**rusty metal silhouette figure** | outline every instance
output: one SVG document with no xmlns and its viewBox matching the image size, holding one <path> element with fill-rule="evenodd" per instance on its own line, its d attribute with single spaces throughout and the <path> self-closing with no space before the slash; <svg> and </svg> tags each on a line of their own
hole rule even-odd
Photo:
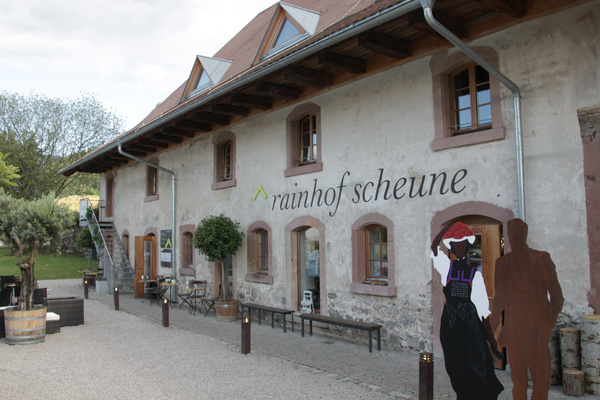
<svg viewBox="0 0 600 400">
<path fill-rule="evenodd" d="M 512 219 L 507 224 L 511 251 L 497 259 L 495 271 L 495 296 L 491 318 L 492 327 L 496 327 L 503 316 L 504 324 L 498 340 L 499 344 L 507 349 L 513 387 L 513 400 L 527 400 L 528 369 L 533 385 L 532 399 L 547 399 L 551 383 L 551 370 L 549 344 L 550 335 L 563 304 L 562 290 L 558 281 L 554 264 L 549 253 L 531 249 L 526 244 L 528 225 L 520 219 Z"/>
</svg>

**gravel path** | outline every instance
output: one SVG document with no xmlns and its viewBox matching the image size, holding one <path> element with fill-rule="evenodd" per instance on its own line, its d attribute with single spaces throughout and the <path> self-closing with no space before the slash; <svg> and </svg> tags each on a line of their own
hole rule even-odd
<svg viewBox="0 0 600 400">
<path fill-rule="evenodd" d="M 29 345 L 12 346 L 5 343 L 5 339 L 0 339 L 0 399 L 155 399 L 159 398 L 202 399 L 390 399 L 387 395 L 357 384 L 332 377 L 271 356 L 256 354 L 242 355 L 234 345 L 174 326 L 167 329 L 153 321 L 124 312 L 115 312 L 113 308 L 92 299 L 85 301 L 85 325 L 62 328 L 59 334 L 47 335 L 44 343 Z M 51 292 L 51 297 L 68 296 L 73 293 L 61 293 L 58 285 Z"/>
</svg>

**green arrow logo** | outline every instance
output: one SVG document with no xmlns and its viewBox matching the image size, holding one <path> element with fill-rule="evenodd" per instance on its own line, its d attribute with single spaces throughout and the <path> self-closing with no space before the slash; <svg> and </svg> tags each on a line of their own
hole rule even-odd
<svg viewBox="0 0 600 400">
<path fill-rule="evenodd" d="M 268 198 L 263 188 L 262 189 L 262 185 L 259 185 L 259 186 L 254 195 L 253 200 L 257 200 L 256 199 L 259 193 L 262 193 L 264 199 Z"/>
</svg>

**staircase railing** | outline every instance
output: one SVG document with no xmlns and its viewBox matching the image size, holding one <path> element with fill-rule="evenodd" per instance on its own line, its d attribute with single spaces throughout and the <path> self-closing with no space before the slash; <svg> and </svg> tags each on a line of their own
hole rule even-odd
<svg viewBox="0 0 600 400">
<path fill-rule="evenodd" d="M 88 227 L 97 251 L 103 260 L 102 262 L 103 266 L 104 276 L 108 281 L 109 287 L 113 287 L 115 265 L 108 247 L 106 240 L 104 236 L 95 212 L 94 212 L 91 200 L 85 199 L 87 203 L 86 210 L 86 218 L 88 223 Z M 96 240 L 99 236 L 101 240 L 100 243 Z M 88 217 L 91 213 L 92 218 Z"/>
</svg>

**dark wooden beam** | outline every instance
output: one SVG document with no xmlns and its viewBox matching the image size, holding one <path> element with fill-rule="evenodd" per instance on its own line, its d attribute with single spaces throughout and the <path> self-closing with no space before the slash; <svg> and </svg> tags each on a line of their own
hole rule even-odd
<svg viewBox="0 0 600 400">
<path fill-rule="evenodd" d="M 179 136 L 175 136 L 162 133 L 153 133 L 152 135 L 151 133 L 151 138 L 155 141 L 169 143 L 180 143 L 184 140 Z"/>
<path fill-rule="evenodd" d="M 195 132 L 189 130 L 173 127 L 167 127 L 163 129 L 163 132 L 169 135 L 177 136 L 181 136 L 191 138 L 195 137 Z"/>
<path fill-rule="evenodd" d="M 251 95 L 247 94 L 237 94 L 232 96 L 231 101 L 233 105 L 242 106 L 263 110 L 268 110 L 272 108 L 272 103 L 271 99 L 267 97 Z"/>
<path fill-rule="evenodd" d="M 284 76 L 285 79 L 304 85 L 322 89 L 330 87 L 332 85 L 333 81 L 332 75 L 326 72 L 302 67 L 291 67 L 285 71 Z"/>
<path fill-rule="evenodd" d="M 135 149 L 127 148 L 129 149 L 124 149 L 124 151 L 135 156 L 142 157 L 146 156 L 148 153 L 147 151 L 133 150 Z"/>
<path fill-rule="evenodd" d="M 412 52 L 410 46 L 399 39 L 375 32 L 366 32 L 358 36 L 358 45 L 375 52 L 397 59 L 404 59 L 410 56 Z"/>
<path fill-rule="evenodd" d="M 199 122 L 219 125 L 223 126 L 230 124 L 230 118 L 226 115 L 209 112 L 199 112 L 194 115 L 194 120 Z"/>
<path fill-rule="evenodd" d="M 150 152 L 156 152 L 157 150 L 157 148 L 155 147 L 142 144 L 138 143 L 134 143 L 132 144 L 128 144 L 126 148 L 126 150 L 127 152 L 127 149 L 140 150 Z"/>
<path fill-rule="evenodd" d="M 505 14 L 506 14 L 514 18 L 520 18 L 524 16 L 527 10 L 527 5 L 525 1 L 519 0 L 483 0 L 483 4 Z"/>
<path fill-rule="evenodd" d="M 284 85 L 275 84 L 266 82 L 261 82 L 263 83 L 258 83 L 255 87 L 255 91 L 260 94 L 268 95 L 269 96 L 286 100 L 297 100 L 300 96 L 301 90 L 300 88 Z"/>
<path fill-rule="evenodd" d="M 197 132 L 211 132 L 212 128 L 211 124 L 202 123 L 191 119 L 184 120 L 178 121 L 175 125 L 176 128 L 179 128 Z"/>
<path fill-rule="evenodd" d="M 445 27 L 449 30 L 456 36 L 462 39 L 466 37 L 466 31 L 465 24 L 459 20 L 447 16 L 443 14 L 434 13 L 434 17 Z M 409 26 L 424 32 L 432 33 L 441 37 L 426 21 L 422 10 L 417 10 L 408 15 Z"/>
<path fill-rule="evenodd" d="M 249 109 L 244 107 L 236 106 L 228 104 L 217 104 L 212 107 L 213 112 L 217 113 L 222 114 L 245 117 L 249 115 Z"/>
<path fill-rule="evenodd" d="M 330 66 L 334 68 L 343 70 L 355 74 L 362 74 L 366 72 L 366 61 L 352 57 L 347 56 L 335 53 L 328 52 L 319 54 L 318 59 L 319 64 L 326 65 Z"/>
<path fill-rule="evenodd" d="M 145 138 L 140 139 L 140 143 L 144 144 L 145 145 L 153 146 L 159 148 L 165 148 L 169 146 L 167 145 L 166 145 L 164 141 L 155 140 L 148 136 L 144 137 Z"/>
</svg>

